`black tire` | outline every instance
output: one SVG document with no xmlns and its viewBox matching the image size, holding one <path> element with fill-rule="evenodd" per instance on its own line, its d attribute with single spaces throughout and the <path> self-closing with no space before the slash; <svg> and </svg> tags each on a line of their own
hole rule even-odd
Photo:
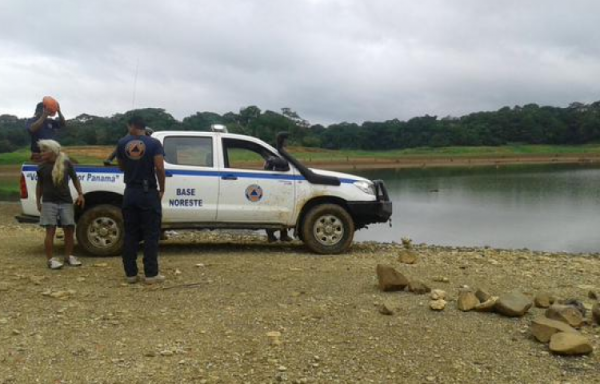
<svg viewBox="0 0 600 384">
<path fill-rule="evenodd" d="M 321 204 L 313 207 L 306 213 L 302 222 L 301 229 L 301 237 L 310 251 L 320 254 L 337 254 L 346 251 L 352 244 L 355 228 L 353 220 L 349 213 L 341 206 L 334 204 Z"/>
<path fill-rule="evenodd" d="M 113 205 L 97 205 L 85 211 L 79 219 L 77 224 L 76 233 L 78 244 L 88 253 L 97 256 L 111 256 L 120 255 L 124 240 L 124 224 L 120 208 Z"/>
</svg>

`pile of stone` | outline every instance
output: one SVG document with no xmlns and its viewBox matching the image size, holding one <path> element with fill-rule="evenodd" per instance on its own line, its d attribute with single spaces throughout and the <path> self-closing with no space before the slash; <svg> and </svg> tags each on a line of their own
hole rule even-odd
<svg viewBox="0 0 600 384">
<path fill-rule="evenodd" d="M 484 290 L 480 289 L 474 291 L 467 287 L 460 289 L 457 301 L 457 308 L 464 312 L 470 311 L 485 312 L 494 312 L 507 317 L 519 317 L 523 316 L 528 312 L 532 305 L 531 299 L 519 292 L 514 292 L 501 296 L 494 296 Z"/>
<path fill-rule="evenodd" d="M 560 303 L 556 303 L 553 299 L 549 306 L 545 306 L 549 302 L 543 302 L 538 307 L 543 308 L 547 308 L 544 315 L 537 317 L 532 321 L 530 329 L 534 338 L 540 342 L 545 343 L 549 343 L 549 348 L 551 352 L 561 355 L 579 355 L 588 354 L 593 351 L 593 347 L 588 338 L 581 334 L 579 330 L 588 323 L 586 316 L 587 309 L 579 300 L 566 300 Z M 594 315 L 593 309 L 597 311 L 599 305 L 597 302 L 592 308 L 592 317 L 591 321 L 600 324 L 600 318 Z"/>
<path fill-rule="evenodd" d="M 465 287 L 459 291 L 457 303 L 458 309 L 462 311 L 469 311 L 474 310 L 482 312 L 489 312 L 493 311 L 508 316 L 523 316 L 532 305 L 531 300 L 519 293 L 514 293 L 501 297 L 493 296 L 484 290 L 481 289 L 474 291 L 467 287 Z M 444 309 L 447 303 L 446 300 L 447 295 L 445 291 L 437 289 L 433 291 L 424 282 L 417 280 L 410 280 L 392 266 L 383 264 L 378 264 L 376 270 L 379 289 L 384 292 L 399 291 L 407 290 L 416 294 L 425 294 L 431 292 L 430 296 L 431 300 L 430 304 L 430 308 L 438 311 Z"/>
<path fill-rule="evenodd" d="M 579 355 L 591 353 L 593 349 L 592 345 L 588 339 L 576 330 L 582 327 L 586 322 L 585 316 L 586 310 L 581 302 L 574 300 L 566 300 L 559 304 L 555 298 L 548 293 L 540 293 L 536 295 L 533 302 L 526 296 L 518 292 L 511 293 L 498 297 L 492 296 L 481 290 L 474 292 L 468 289 L 464 289 L 459 292 L 457 303 L 458 309 L 464 311 L 474 310 L 479 311 L 492 311 L 501 315 L 511 317 L 519 317 L 524 316 L 535 302 L 536 307 L 546 309 L 545 314 L 534 319 L 531 325 L 531 332 L 538 341 L 549 344 L 550 351 L 556 354 L 565 355 Z"/>
<path fill-rule="evenodd" d="M 457 307 L 460 311 L 493 312 L 503 316 L 512 317 L 523 317 L 535 303 L 536 308 L 546 309 L 545 314 L 534 319 L 531 324 L 531 332 L 535 339 L 543 343 L 549 343 L 550 352 L 561 355 L 578 355 L 587 354 L 593 352 L 593 347 L 589 340 L 577 330 L 589 323 L 595 323 L 600 325 L 600 305 L 596 292 L 590 292 L 588 296 L 597 301 L 593 306 L 586 308 L 584 304 L 577 300 L 564 300 L 560 302 L 551 294 L 544 292 L 538 293 L 533 300 L 518 291 L 499 296 L 495 296 L 483 289 L 474 290 L 464 285 L 458 292 Z M 443 311 L 447 304 L 447 293 L 440 289 L 432 289 L 420 280 L 410 280 L 391 265 L 379 264 L 376 269 L 379 289 L 385 292 L 407 290 L 416 294 L 430 293 L 429 308 L 434 311 Z M 392 310 L 388 307 L 383 305 L 380 309 L 381 314 L 392 315 Z M 592 313 L 590 322 L 586 318 L 586 313 L 589 308 Z M 406 261 L 406 251 L 403 255 Z"/>
<path fill-rule="evenodd" d="M 412 246 L 412 241 L 407 238 L 402 238 L 403 249 L 400 250 L 398 256 L 398 262 L 405 264 L 415 264 L 418 259 L 418 255 L 414 250 Z"/>
</svg>

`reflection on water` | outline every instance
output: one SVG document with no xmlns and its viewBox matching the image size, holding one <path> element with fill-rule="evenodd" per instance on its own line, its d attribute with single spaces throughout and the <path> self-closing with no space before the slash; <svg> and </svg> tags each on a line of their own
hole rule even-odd
<svg viewBox="0 0 600 384">
<path fill-rule="evenodd" d="M 381 179 L 385 181 L 394 204 L 393 227 L 387 225 L 376 225 L 356 233 L 356 240 L 399 241 L 401 237 L 410 237 L 417 243 L 463 246 L 489 246 L 503 248 L 526 248 L 538 250 L 580 252 L 600 252 L 600 168 L 596 167 L 572 165 L 523 166 L 472 168 L 455 168 L 353 171 L 371 179 Z"/>
</svg>

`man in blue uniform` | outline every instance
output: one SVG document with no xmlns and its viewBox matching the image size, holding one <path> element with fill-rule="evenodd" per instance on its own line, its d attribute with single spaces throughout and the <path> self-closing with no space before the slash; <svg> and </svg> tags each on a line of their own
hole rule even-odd
<svg viewBox="0 0 600 384">
<path fill-rule="evenodd" d="M 107 159 L 103 161 L 103 164 L 106 166 L 112 166 L 112 161 L 116 158 L 117 154 L 117 150 L 116 147 L 112 153 L 111 153 Z M 151 128 L 147 127 L 145 129 L 145 133 L 147 136 L 151 136 L 152 135 L 154 131 Z"/>
<path fill-rule="evenodd" d="M 44 107 L 42 102 L 37 104 L 34 117 L 28 120 L 26 124 L 27 130 L 31 137 L 31 160 L 37 162 L 41 162 L 40 148 L 38 145 L 38 140 L 49 139 L 54 140 L 58 130 L 66 126 L 66 122 L 59 105 L 57 111 L 59 119 L 57 120 L 51 119 L 48 117 L 52 114 Z"/>
<path fill-rule="evenodd" d="M 162 145 L 159 141 L 145 134 L 145 123 L 140 117 L 134 116 L 128 122 L 129 135 L 119 141 L 117 147 L 117 156 L 119 167 L 124 173 L 124 181 L 126 185 L 122 209 L 125 231 L 124 245 L 122 257 L 128 283 L 134 283 L 138 281 L 137 252 L 140 239 L 144 240 L 144 256 L 143 260 L 145 277 L 145 282 L 149 284 L 164 282 L 164 276 L 159 274 L 158 259 L 158 244 L 160 236 L 161 221 L 162 215 L 161 201 L 165 188 L 164 154 Z"/>
</svg>

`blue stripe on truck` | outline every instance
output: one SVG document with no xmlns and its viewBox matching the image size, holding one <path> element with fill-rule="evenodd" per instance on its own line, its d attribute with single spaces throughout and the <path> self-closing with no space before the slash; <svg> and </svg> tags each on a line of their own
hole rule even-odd
<svg viewBox="0 0 600 384">
<path fill-rule="evenodd" d="M 111 168 L 89 167 L 83 167 L 75 166 L 76 171 L 83 172 L 93 173 L 114 174 L 122 174 L 122 172 L 118 170 Z M 35 165 L 25 165 L 22 167 L 22 171 L 37 171 L 37 166 Z"/>
<path fill-rule="evenodd" d="M 298 175 L 288 175 L 272 174 L 254 173 L 238 172 L 216 171 L 184 170 L 166 170 L 167 175 L 175 175 L 201 177 L 216 177 L 231 176 L 241 178 L 248 178 L 263 179 L 278 180 L 301 181 L 306 179 L 302 176 Z M 111 174 L 122 174 L 123 172 L 114 168 L 89 167 L 83 166 L 75 166 L 76 172 Z M 37 171 L 37 165 L 24 165 L 21 171 Z M 342 178 L 339 180 L 343 183 L 352 183 L 357 180 L 351 179 L 346 179 Z"/>
</svg>

